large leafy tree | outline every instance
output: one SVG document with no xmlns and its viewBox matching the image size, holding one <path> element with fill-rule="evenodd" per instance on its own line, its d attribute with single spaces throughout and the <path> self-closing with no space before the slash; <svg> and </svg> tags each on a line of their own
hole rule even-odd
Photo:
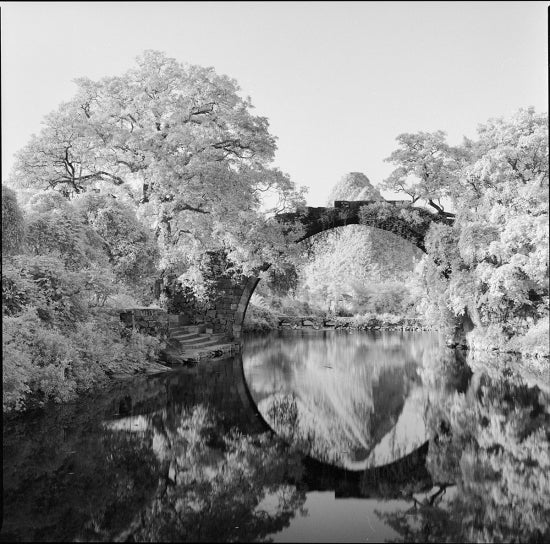
<svg viewBox="0 0 550 544">
<path fill-rule="evenodd" d="M 526 352 L 539 350 L 540 342 L 532 345 L 530 330 L 543 332 L 542 325 L 548 316 L 548 114 L 537 114 L 533 108 L 520 110 L 508 119 L 494 119 L 479 127 L 477 141 L 469 142 L 462 156 L 470 155 L 456 172 L 453 188 L 456 219 L 453 227 L 443 226 L 433 227 L 427 239 L 428 252 L 433 258 L 427 270 L 433 292 L 436 286 L 440 303 L 459 315 L 468 312 L 477 326 L 470 338 L 481 347 L 498 347 Z"/>
<path fill-rule="evenodd" d="M 233 247 L 248 240 L 240 230 L 241 218 L 259 210 L 264 193 L 273 191 L 278 197 L 277 210 L 301 200 L 300 194 L 287 176 L 270 166 L 276 149 L 275 138 L 269 133 L 267 118 L 253 115 L 250 99 L 240 97 L 238 84 L 230 77 L 217 75 L 212 68 L 184 65 L 156 51 L 147 51 L 137 59 L 137 67 L 119 76 L 94 81 L 84 78 L 77 80 L 78 90 L 74 98 L 46 117 L 44 129 L 19 152 L 12 176 L 13 183 L 43 189 L 52 188 L 69 197 L 93 188 L 107 190 L 141 208 L 140 214 L 148 218 L 163 248 L 186 247 L 180 258 L 191 252 Z M 248 259 L 259 248 L 245 252 Z"/>
<path fill-rule="evenodd" d="M 393 164 L 397 167 L 384 182 L 384 187 L 390 190 L 404 193 L 412 199 L 412 203 L 424 202 L 440 215 L 453 216 L 453 214 L 445 210 L 445 200 L 452 196 L 454 187 L 457 181 L 457 172 L 462 162 L 468 155 L 468 142 L 460 149 L 453 148 L 447 144 L 445 131 L 437 131 L 433 133 L 420 132 L 400 134 L 397 138 L 399 146 L 385 161 Z"/>
</svg>

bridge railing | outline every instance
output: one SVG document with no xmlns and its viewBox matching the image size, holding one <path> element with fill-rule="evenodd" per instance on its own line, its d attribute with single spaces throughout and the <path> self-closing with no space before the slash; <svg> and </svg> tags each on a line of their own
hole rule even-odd
<svg viewBox="0 0 550 544">
<path fill-rule="evenodd" d="M 380 201 L 376 200 L 349 201 L 341 200 L 335 200 L 334 203 L 334 208 L 342 208 L 359 207 L 370 204 L 377 203 L 386 203 L 394 206 L 411 204 L 411 200 L 384 200 Z"/>
</svg>

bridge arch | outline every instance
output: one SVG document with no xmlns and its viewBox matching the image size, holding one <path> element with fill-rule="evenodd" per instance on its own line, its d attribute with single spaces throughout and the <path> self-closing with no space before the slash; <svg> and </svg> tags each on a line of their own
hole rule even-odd
<svg viewBox="0 0 550 544">
<path fill-rule="evenodd" d="M 319 233 L 352 224 L 360 224 L 388 231 L 407 240 L 425 253 L 425 236 L 430 226 L 435 222 L 447 224 L 452 224 L 452 219 L 447 216 L 439 216 L 421 208 L 413 208 L 409 201 L 335 201 L 334 207 L 307 207 L 296 212 L 281 214 L 277 216 L 278 222 L 291 224 L 300 223 L 304 230 L 303 235 L 296 242 L 300 242 Z M 241 338 L 242 328 L 248 305 L 260 278 L 252 276 L 245 279 L 241 286 L 232 321 L 232 335 L 236 340 Z M 271 264 L 266 264 L 264 270 L 268 269 Z"/>
</svg>

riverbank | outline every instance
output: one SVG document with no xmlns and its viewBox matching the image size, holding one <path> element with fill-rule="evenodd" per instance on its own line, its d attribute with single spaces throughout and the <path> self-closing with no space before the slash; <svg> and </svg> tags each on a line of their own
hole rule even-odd
<svg viewBox="0 0 550 544">
<path fill-rule="evenodd" d="M 393 331 L 397 330 L 414 331 L 430 331 L 434 329 L 426 324 L 421 318 L 399 316 L 389 314 L 346 317 L 337 316 L 328 318 L 317 316 L 274 316 L 269 320 L 245 320 L 244 327 L 244 332 L 267 332 L 271 330 L 294 329 L 339 330 L 345 329 L 352 330 L 386 330 Z"/>
</svg>

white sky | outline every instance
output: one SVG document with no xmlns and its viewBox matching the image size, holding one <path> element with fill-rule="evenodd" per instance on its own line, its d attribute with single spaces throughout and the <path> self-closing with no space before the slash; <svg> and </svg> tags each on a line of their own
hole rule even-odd
<svg viewBox="0 0 550 544">
<path fill-rule="evenodd" d="M 474 136 L 477 125 L 491 117 L 508 115 L 518 108 L 533 105 L 540 112 L 547 111 L 547 2 L 517 2 L 291 2 L 119 2 L 2 2 L 2 176 L 4 180 L 13 163 L 12 154 L 24 145 L 32 133 L 40 130 L 41 118 L 75 93 L 74 77 L 87 76 L 93 79 L 122 73 L 133 65 L 134 58 L 145 49 L 157 49 L 183 62 L 209 66 L 238 80 L 244 95 L 250 95 L 258 113 L 270 118 L 271 132 L 279 138 L 276 164 L 299 184 L 309 186 L 308 204 L 324 205 L 332 185 L 350 171 L 364 172 L 375 185 L 391 172 L 392 166 L 382 161 L 395 149 L 395 137 L 402 132 L 446 130 L 451 144 L 460 142 L 463 135 Z"/>
</svg>

